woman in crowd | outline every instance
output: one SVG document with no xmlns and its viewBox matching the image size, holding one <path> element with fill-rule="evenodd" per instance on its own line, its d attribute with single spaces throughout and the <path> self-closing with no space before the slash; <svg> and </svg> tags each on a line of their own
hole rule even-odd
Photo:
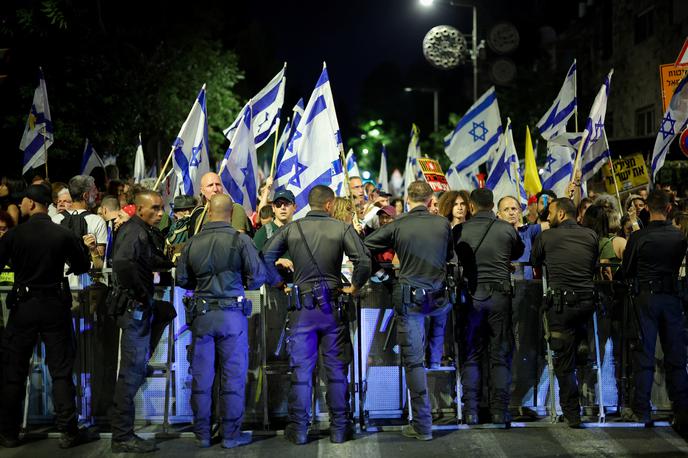
<svg viewBox="0 0 688 458">
<path fill-rule="evenodd" d="M 440 215 L 446 217 L 450 222 L 451 227 L 461 224 L 470 218 L 469 201 L 469 194 L 463 190 L 458 191 L 452 190 L 444 193 L 440 198 L 438 204 Z"/>
<path fill-rule="evenodd" d="M 21 194 L 26 188 L 26 182 L 21 178 L 13 178 L 3 177 L 0 181 L 0 209 L 8 213 L 16 226 L 19 222 L 20 216 L 19 205 L 21 201 Z"/>
</svg>

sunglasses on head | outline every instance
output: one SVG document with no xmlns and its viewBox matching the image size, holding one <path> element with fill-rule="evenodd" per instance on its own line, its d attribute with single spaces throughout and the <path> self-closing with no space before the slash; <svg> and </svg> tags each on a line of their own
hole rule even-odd
<svg viewBox="0 0 688 458">
<path fill-rule="evenodd" d="M 277 208 L 282 208 L 280 207 L 291 205 L 291 202 L 284 200 L 279 200 L 274 202 L 273 201 L 273 206 Z"/>
</svg>

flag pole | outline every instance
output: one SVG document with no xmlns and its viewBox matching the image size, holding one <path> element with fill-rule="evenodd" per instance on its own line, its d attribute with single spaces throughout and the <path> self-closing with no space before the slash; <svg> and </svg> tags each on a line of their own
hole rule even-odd
<svg viewBox="0 0 688 458">
<path fill-rule="evenodd" d="M 157 189 L 165 175 L 165 171 L 167 168 L 173 156 L 174 151 L 174 147 L 173 145 L 165 163 L 162 168 L 158 177 L 155 184 L 154 189 Z"/>
<path fill-rule="evenodd" d="M 612 177 L 614 184 L 617 198 L 619 205 L 619 211 L 623 213 L 625 209 L 624 209 L 620 198 L 620 194 L 616 177 L 614 166 L 611 155 L 611 150 L 610 150 L 606 133 L 603 134 L 604 137 L 605 147 L 609 153 L 609 164 L 611 171 Z"/>
<path fill-rule="evenodd" d="M 574 171 L 573 169 L 574 174 L 573 175 L 575 176 L 576 171 L 580 169 L 580 162 L 583 148 L 586 140 L 589 135 L 589 133 L 586 129 L 583 133 L 577 153 L 574 164 Z"/>
<path fill-rule="evenodd" d="M 47 151 L 46 124 L 44 123 L 42 128 L 43 142 L 43 146 L 45 158 L 45 179 L 49 181 L 48 168 L 48 158 Z"/>
<path fill-rule="evenodd" d="M 577 69 L 576 67 L 576 71 L 574 74 L 574 99 L 576 99 L 576 104 L 574 108 L 575 132 L 578 132 L 579 127 L 578 126 L 578 112 L 577 108 L 578 104 L 577 99 Z"/>
<path fill-rule="evenodd" d="M 277 120 L 277 124 L 275 132 L 275 137 L 274 141 L 272 159 L 269 177 L 273 178 L 274 174 L 275 164 L 276 159 L 278 142 L 279 132 L 280 123 L 280 119 L 278 116 Z"/>
</svg>

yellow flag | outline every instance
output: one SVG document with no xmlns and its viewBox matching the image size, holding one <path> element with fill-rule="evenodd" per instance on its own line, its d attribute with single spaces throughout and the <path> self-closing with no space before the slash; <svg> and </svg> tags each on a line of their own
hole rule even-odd
<svg viewBox="0 0 688 458">
<path fill-rule="evenodd" d="M 526 125 L 525 154 L 524 188 L 529 196 L 534 195 L 541 191 L 542 187 L 539 176 L 535 160 L 535 155 L 532 144 L 529 128 Z"/>
</svg>

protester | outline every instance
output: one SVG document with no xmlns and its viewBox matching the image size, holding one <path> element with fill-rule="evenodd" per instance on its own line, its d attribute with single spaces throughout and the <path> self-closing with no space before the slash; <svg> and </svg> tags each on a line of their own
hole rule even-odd
<svg viewBox="0 0 688 458">
<path fill-rule="evenodd" d="M 0 210 L 3 210 L 9 213 L 13 220 L 15 225 L 19 224 L 20 218 L 19 204 L 21 201 L 21 196 L 26 187 L 26 182 L 20 178 L 13 178 L 3 177 L 0 181 Z"/>
<path fill-rule="evenodd" d="M 463 190 L 458 191 L 454 190 L 451 190 L 444 193 L 439 199 L 438 206 L 439 214 L 449 220 L 452 228 L 457 225 L 463 223 L 470 218 L 469 207 L 469 196 L 467 192 Z"/>
</svg>

